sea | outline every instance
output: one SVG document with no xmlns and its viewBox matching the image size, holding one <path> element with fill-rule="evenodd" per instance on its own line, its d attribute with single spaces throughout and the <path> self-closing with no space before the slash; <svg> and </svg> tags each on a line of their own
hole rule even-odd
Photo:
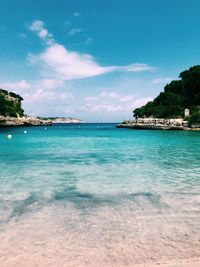
<svg viewBox="0 0 200 267">
<path fill-rule="evenodd" d="M 45 127 L 0 128 L 0 267 L 29 266 L 133 266 L 135 264 L 143 264 L 177 262 L 200 259 L 200 131 L 167 131 L 118 129 L 114 123 L 85 123 L 83 124 L 61 124 Z"/>
</svg>

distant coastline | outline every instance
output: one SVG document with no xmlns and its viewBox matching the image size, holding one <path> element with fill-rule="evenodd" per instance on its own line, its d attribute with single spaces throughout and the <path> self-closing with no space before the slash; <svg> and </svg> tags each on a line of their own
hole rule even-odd
<svg viewBox="0 0 200 267">
<path fill-rule="evenodd" d="M 51 121 L 53 125 L 54 124 L 66 124 L 70 123 L 68 124 L 73 123 L 84 123 L 84 121 L 80 119 L 76 118 L 68 117 L 39 117 L 39 119 L 46 121 Z"/>
</svg>

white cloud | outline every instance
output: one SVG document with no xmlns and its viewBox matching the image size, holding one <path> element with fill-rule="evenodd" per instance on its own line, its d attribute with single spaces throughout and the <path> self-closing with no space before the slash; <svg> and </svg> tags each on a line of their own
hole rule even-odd
<svg viewBox="0 0 200 267">
<path fill-rule="evenodd" d="M 86 96 L 84 100 L 87 102 L 88 101 L 94 101 L 100 99 L 98 97 L 92 96 Z"/>
<path fill-rule="evenodd" d="M 27 89 L 40 90 L 40 89 L 45 90 L 49 90 L 61 87 L 62 85 L 63 87 L 63 82 L 62 80 L 48 79 L 39 79 L 41 80 L 32 81 L 28 81 L 24 80 L 11 82 L 0 83 L 0 86 L 10 91 L 17 91 L 22 93 L 23 95 L 26 89 L 27 92 Z"/>
<path fill-rule="evenodd" d="M 41 89 L 37 89 L 37 90 L 30 94 L 28 93 L 25 94 L 26 99 L 26 103 L 32 103 L 34 102 L 35 104 L 42 103 L 44 104 L 44 102 L 48 103 L 48 107 L 49 109 L 49 105 L 53 104 L 54 106 L 59 100 L 59 105 L 62 105 L 66 103 L 66 100 L 70 100 L 74 99 L 74 96 L 70 93 L 65 92 L 65 93 L 58 92 L 54 91 L 48 91 Z"/>
<path fill-rule="evenodd" d="M 45 26 L 44 22 L 40 20 L 37 20 L 33 22 L 29 28 L 30 30 L 34 32 L 49 45 L 50 45 L 54 42 L 53 35 L 50 33 L 48 31 L 45 27 Z"/>
<path fill-rule="evenodd" d="M 87 37 L 84 43 L 85 45 L 89 45 L 93 44 L 94 40 L 93 38 L 89 37 Z"/>
<path fill-rule="evenodd" d="M 121 102 L 133 102 L 135 100 L 135 96 L 129 95 L 125 96 L 127 95 L 123 96 L 121 96 L 120 101 Z"/>
<path fill-rule="evenodd" d="M 67 29 L 68 28 L 71 26 L 71 22 L 68 20 L 67 19 L 64 23 L 64 25 Z"/>
<path fill-rule="evenodd" d="M 126 112 L 132 113 L 132 110 L 143 105 L 144 105 L 153 99 L 151 97 L 145 98 L 138 98 L 134 95 L 120 94 L 116 92 L 112 91 L 110 92 L 102 91 L 99 95 L 92 97 L 94 96 L 89 96 L 85 97 L 85 105 L 81 107 L 83 111 L 94 112 L 109 112 L 113 113 Z"/>
<path fill-rule="evenodd" d="M 66 113 L 66 110 L 69 109 L 68 105 L 73 106 L 72 102 L 75 98 L 72 93 L 71 93 L 67 91 L 63 92 L 62 90 L 52 90 L 48 91 L 44 89 L 38 89 L 34 88 L 32 91 L 26 91 L 25 95 L 24 93 L 23 95 L 24 100 L 25 98 L 23 105 L 25 110 L 27 114 L 34 116 L 68 116 L 68 113 Z"/>
<path fill-rule="evenodd" d="M 124 102 L 131 102 L 135 100 L 135 95 L 127 95 L 119 94 L 115 92 L 106 92 L 104 91 L 100 93 L 98 97 L 94 98 L 90 98 L 93 100 L 93 99 L 100 100 L 100 98 L 110 99 L 113 100 L 111 99 L 116 99 L 117 101 Z M 86 99 L 88 99 L 87 97 Z"/>
<path fill-rule="evenodd" d="M 142 98 L 138 99 L 134 102 L 135 108 L 140 107 L 148 103 L 148 102 L 153 100 L 153 98 L 151 97 L 145 97 L 147 98 Z"/>
<path fill-rule="evenodd" d="M 58 88 L 62 86 L 63 86 L 63 81 L 59 80 L 51 79 L 42 79 L 38 81 L 37 80 L 34 84 L 33 82 L 33 86 L 37 89 L 53 89 Z"/>
<path fill-rule="evenodd" d="M 75 17 L 79 17 L 80 15 L 80 13 L 78 12 L 76 12 L 72 15 Z"/>
<path fill-rule="evenodd" d="M 97 64 L 90 55 L 85 54 L 81 54 L 77 52 L 71 52 L 67 50 L 64 46 L 58 44 L 54 44 L 46 49 L 44 52 L 38 55 L 29 55 L 29 59 L 33 62 L 40 64 L 41 68 L 49 71 L 49 75 L 51 76 L 53 75 L 63 80 L 70 80 L 77 79 L 99 75 L 105 73 L 106 71 L 105 69 Z"/>
<path fill-rule="evenodd" d="M 23 39 L 27 39 L 27 34 L 22 32 L 20 34 L 19 32 L 16 36 L 18 37 L 16 38 Z"/>
<path fill-rule="evenodd" d="M 153 84 L 166 84 L 174 79 L 169 77 L 163 77 L 165 78 L 159 77 L 161 78 L 157 78 L 153 80 L 152 81 Z"/>
<path fill-rule="evenodd" d="M 9 82 L 1 83 L 0 85 L 3 89 L 4 88 L 9 91 L 21 90 L 25 90 L 30 88 L 31 86 L 31 85 L 28 81 L 24 80 L 20 80 L 22 81 Z"/>
<path fill-rule="evenodd" d="M 96 76 L 111 72 L 118 71 L 138 72 L 151 70 L 153 68 L 145 64 L 141 64 L 137 63 L 126 66 L 112 66 L 104 67 L 98 64 L 92 56 L 88 54 L 82 54 L 78 52 L 72 51 L 67 50 L 64 46 L 56 43 L 46 48 L 45 51 L 40 54 L 36 55 L 30 54 L 28 56 L 29 61 L 36 64 L 41 67 L 42 71 L 47 71 L 49 76 L 55 75 L 54 76 L 63 80 L 72 80 Z"/>
<path fill-rule="evenodd" d="M 52 35 L 44 26 L 44 22 L 39 20 L 33 22 L 30 29 L 37 34 L 40 38 L 46 42 L 48 46 L 42 53 L 34 55 L 29 53 L 28 57 L 29 61 L 36 64 L 41 67 L 41 71 L 48 77 L 51 76 L 64 80 L 72 80 L 84 78 L 91 77 L 117 71 L 134 72 L 148 71 L 152 69 L 152 67 L 146 64 L 136 63 L 125 66 L 102 66 L 96 62 L 92 56 L 88 54 L 83 54 L 76 51 L 70 51 L 62 45 L 55 42 Z M 73 29 L 76 30 L 82 30 L 80 29 Z"/>
<path fill-rule="evenodd" d="M 152 67 L 146 64 L 136 63 L 126 66 L 122 67 L 119 67 L 119 70 L 123 70 L 129 72 L 135 72 L 148 71 L 153 69 Z"/>
<path fill-rule="evenodd" d="M 104 104 L 100 103 L 101 104 L 94 105 L 87 103 L 85 109 L 86 110 L 92 112 L 119 112 L 127 110 L 127 108 L 126 106 L 120 105 L 109 104 L 109 103 Z M 129 107 L 128 107 L 129 110 L 131 108 Z"/>
<path fill-rule="evenodd" d="M 71 29 L 68 33 L 68 35 L 74 35 L 83 31 L 82 29 L 78 28 L 73 28 L 75 29 Z"/>
<path fill-rule="evenodd" d="M 117 99 L 121 96 L 120 95 L 114 92 L 108 92 L 102 91 L 104 92 L 101 92 L 99 96 L 102 97 L 114 99 L 118 98 Z"/>
<path fill-rule="evenodd" d="M 63 81 L 51 79 L 39 79 L 41 80 L 31 81 L 22 80 L 20 81 L 8 82 L 0 83 L 0 87 L 8 90 L 9 91 L 13 91 L 21 95 L 24 99 L 23 103 L 23 107 L 27 114 L 35 116 L 42 115 L 40 116 L 46 115 L 50 115 L 55 114 L 59 116 L 60 114 L 68 116 L 64 111 L 69 103 L 74 99 L 74 95 L 70 92 L 70 88 L 65 85 L 64 91 L 62 86 L 64 86 Z"/>
</svg>

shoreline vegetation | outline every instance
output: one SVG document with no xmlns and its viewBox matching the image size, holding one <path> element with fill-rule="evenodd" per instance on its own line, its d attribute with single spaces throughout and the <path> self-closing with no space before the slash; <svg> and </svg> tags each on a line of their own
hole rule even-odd
<svg viewBox="0 0 200 267">
<path fill-rule="evenodd" d="M 137 108 L 133 111 L 133 115 L 136 119 L 126 120 L 116 126 L 119 128 L 142 129 L 165 130 L 200 130 L 200 65 L 196 66 L 192 67 L 188 70 L 181 72 L 179 76 L 180 79 L 172 81 L 164 87 L 164 92 L 161 92 L 154 100 L 149 102 L 145 105 L 139 108 Z"/>
</svg>

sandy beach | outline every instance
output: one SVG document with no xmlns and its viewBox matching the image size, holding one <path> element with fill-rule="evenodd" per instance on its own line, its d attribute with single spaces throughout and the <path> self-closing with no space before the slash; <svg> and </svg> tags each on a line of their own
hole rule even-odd
<svg viewBox="0 0 200 267">
<path fill-rule="evenodd" d="M 0 246 L 0 257 L 1 267 L 7 267 L 20 266 L 33 267 L 37 266 L 42 267 L 94 267 L 99 266 L 108 267 L 112 266 L 121 267 L 129 266 L 142 267 L 156 267 L 160 266 L 167 267 L 195 267 L 200 266 L 199 255 L 200 246 L 197 232 L 191 233 L 189 237 L 185 237 L 184 230 L 184 223 L 179 224 L 179 219 L 166 217 L 162 219 L 158 216 L 152 216 L 147 218 L 131 216 L 128 209 L 124 207 L 111 210 L 108 207 L 100 208 L 98 212 L 91 213 L 82 217 L 81 212 L 74 208 L 72 204 L 65 206 L 53 206 L 50 208 L 46 208 L 33 214 L 23 216 L 18 220 L 11 220 L 0 234 L 1 245 Z M 187 223 L 191 223 L 189 217 Z M 123 222 L 126 217 L 126 223 Z M 110 222 L 106 220 L 109 218 Z"/>
</svg>

